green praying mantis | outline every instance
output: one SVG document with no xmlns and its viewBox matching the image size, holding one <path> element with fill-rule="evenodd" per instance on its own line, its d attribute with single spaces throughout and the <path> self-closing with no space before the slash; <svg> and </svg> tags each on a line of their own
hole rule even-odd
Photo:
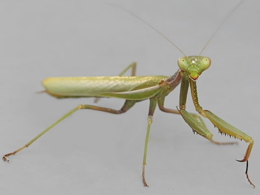
<svg viewBox="0 0 260 195">
<path fill-rule="evenodd" d="M 118 110 L 110 108 L 91 105 L 79 105 L 71 110 L 23 146 L 14 151 L 3 156 L 3 160 L 9 161 L 9 156 L 14 155 L 30 145 L 55 126 L 80 109 L 86 109 L 100 111 L 115 114 L 121 114 L 126 112 L 138 102 L 149 99 L 150 103 L 149 107 L 147 131 L 145 139 L 142 173 L 142 181 L 144 186 L 148 186 L 145 175 L 145 170 L 150 133 L 154 113 L 157 106 L 163 112 L 181 115 L 184 120 L 194 132 L 202 136 L 215 144 L 233 144 L 236 142 L 230 142 L 224 143 L 215 141 L 212 134 L 206 126 L 202 118 L 202 116 L 210 120 L 213 125 L 218 128 L 221 133 L 243 140 L 249 144 L 244 157 L 238 162 L 246 162 L 246 176 L 249 183 L 255 188 L 248 175 L 248 162 L 252 148 L 254 143 L 253 139 L 242 131 L 231 125 L 210 111 L 203 109 L 199 102 L 196 81 L 202 73 L 210 67 L 211 63 L 211 59 L 201 55 L 201 53 L 222 25 L 218 28 L 209 40 L 198 56 L 188 56 L 166 37 L 151 25 L 135 15 L 134 15 L 160 34 L 178 49 L 184 56 L 178 60 L 178 65 L 179 69 L 171 76 L 136 76 L 136 63 L 134 62 L 127 67 L 117 76 L 110 77 L 106 76 L 94 77 L 68 77 L 46 78 L 42 83 L 45 89 L 45 92 L 54 97 L 59 98 L 67 98 L 90 97 L 98 98 L 109 97 L 125 99 L 123 106 Z M 181 83 L 179 101 L 179 105 L 174 109 L 164 107 L 165 97 L 175 89 Z M 186 110 L 186 103 L 189 87 L 195 109 L 200 114 L 191 113 Z M 123 76 L 130 69 L 132 72 L 131 76 Z M 240 2 L 230 14 L 239 6 Z"/>
</svg>

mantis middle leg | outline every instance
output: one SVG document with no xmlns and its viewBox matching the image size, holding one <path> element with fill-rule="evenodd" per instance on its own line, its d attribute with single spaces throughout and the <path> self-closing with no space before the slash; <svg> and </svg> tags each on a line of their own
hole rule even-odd
<svg viewBox="0 0 260 195">
<path fill-rule="evenodd" d="M 144 152 L 143 159 L 142 176 L 142 180 L 145 187 L 148 187 L 148 185 L 146 181 L 145 174 L 145 167 L 147 163 L 146 161 L 147 157 L 148 147 L 150 135 L 150 131 L 153 120 L 153 115 L 157 104 L 157 100 L 155 98 L 151 98 L 150 101 L 150 103 L 148 115 L 148 123 L 146 136 L 145 141 Z"/>
</svg>

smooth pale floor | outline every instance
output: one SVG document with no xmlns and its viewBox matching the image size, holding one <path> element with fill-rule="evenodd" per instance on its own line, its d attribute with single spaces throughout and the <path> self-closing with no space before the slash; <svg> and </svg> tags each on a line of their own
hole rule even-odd
<svg viewBox="0 0 260 195">
<path fill-rule="evenodd" d="M 210 110 L 253 137 L 255 141 L 249 165 L 249 175 L 256 186 L 254 190 L 248 183 L 244 175 L 245 163 L 238 163 L 234 159 L 242 159 L 248 144 L 238 141 L 240 145 L 228 146 L 217 146 L 194 134 L 181 117 L 156 111 L 152 128 L 148 157 L 147 174 L 148 189 L 142 186 L 141 175 L 143 148 L 147 122 L 148 101 L 138 103 L 129 112 L 122 115 L 114 115 L 86 110 L 78 112 L 53 129 L 29 148 L 10 158 L 10 163 L 0 162 L 0 194 L 8 195 L 25 194 L 30 195 L 53 194 L 74 195 L 89 194 L 147 194 L 151 195 L 176 194 L 206 194 L 260 194 L 260 164 L 259 98 L 260 70 L 259 65 L 260 35 L 260 2 L 256 0 L 246 0 L 229 18 L 202 54 L 211 57 L 212 65 L 198 80 L 200 102 L 203 107 Z M 177 69 L 176 60 L 183 55 L 157 33 L 140 21 L 126 12 L 108 3 L 114 4 L 127 8 L 151 24 L 176 44 L 188 55 L 198 55 L 206 42 L 225 17 L 239 1 L 235 0 L 226 1 L 222 0 L 204 1 L 179 0 L 171 1 L 140 0 L 82 1 L 29 1 L 1 1 L 0 6 L 0 87 L 1 91 L 0 102 L 0 144 L 0 154 L 3 155 L 20 147 L 65 113 L 79 104 L 93 104 L 93 99 L 67 99 L 59 100 L 42 93 L 35 93 L 43 90 L 40 82 L 45 78 L 59 76 L 115 76 L 128 65 L 134 61 L 138 62 L 137 75 L 172 75 Z M 120 108 L 124 101 L 115 99 L 102 99 L 97 105 L 115 108 Z M 175 108 L 178 104 L 178 87 L 166 100 L 166 107 Z M 234 141 L 228 137 L 220 136 L 212 125 L 207 122 L 208 127 L 214 133 L 215 140 Z M 186 108 L 194 113 L 190 97 Z"/>
</svg>

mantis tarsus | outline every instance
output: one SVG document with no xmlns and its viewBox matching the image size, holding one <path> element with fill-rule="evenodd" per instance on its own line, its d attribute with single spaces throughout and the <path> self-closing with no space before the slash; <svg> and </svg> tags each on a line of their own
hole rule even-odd
<svg viewBox="0 0 260 195">
<path fill-rule="evenodd" d="M 79 105 L 67 113 L 22 147 L 14 151 L 3 156 L 3 160 L 9 161 L 8 157 L 17 153 L 30 145 L 40 137 L 73 113 L 80 109 L 87 109 L 105 112 L 115 114 L 121 114 L 126 112 L 137 102 L 148 99 L 150 100 L 147 131 L 145 142 L 143 161 L 142 178 L 144 186 L 148 186 L 145 176 L 145 168 L 150 132 L 153 119 L 153 115 L 157 105 L 161 111 L 181 115 L 187 124 L 191 127 L 193 131 L 209 140 L 213 143 L 218 144 L 232 144 L 236 142 L 221 143 L 213 140 L 213 136 L 204 123 L 201 116 L 209 119 L 214 126 L 218 128 L 220 132 L 245 141 L 249 143 L 245 156 L 240 162 L 246 162 L 246 176 L 250 184 L 254 186 L 248 176 L 248 161 L 254 142 L 252 138 L 243 132 L 223 120 L 208 110 L 205 110 L 199 105 L 196 81 L 203 72 L 211 66 L 211 59 L 200 55 L 196 56 L 186 56 L 175 44 L 171 42 L 176 48 L 185 55 L 178 60 L 179 70 L 171 76 L 136 76 L 136 63 L 133 63 L 123 70 L 119 76 L 109 77 L 68 77 L 48 78 L 43 81 L 43 85 L 46 93 L 57 98 L 96 97 L 94 98 L 107 97 L 121 98 L 126 100 L 123 106 L 118 110 L 109 108 L 90 105 Z M 164 108 L 165 97 L 179 85 L 181 83 L 179 102 L 177 109 Z M 189 87 L 190 87 L 192 99 L 196 110 L 200 115 L 192 113 L 186 112 L 186 101 Z M 132 76 L 123 76 L 129 69 L 132 69 Z M 161 34 L 161 33 L 149 24 L 145 22 L 148 25 Z M 218 28 L 211 38 L 215 35 L 219 28 Z M 163 35 L 164 38 L 168 39 Z"/>
</svg>

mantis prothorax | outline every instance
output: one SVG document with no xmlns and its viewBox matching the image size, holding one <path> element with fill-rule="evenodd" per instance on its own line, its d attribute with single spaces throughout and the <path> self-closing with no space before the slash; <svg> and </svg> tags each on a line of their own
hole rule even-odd
<svg viewBox="0 0 260 195">
<path fill-rule="evenodd" d="M 243 159 L 237 161 L 242 162 L 246 162 L 246 176 L 250 184 L 254 186 L 248 176 L 248 161 L 254 142 L 252 138 L 246 134 L 222 119 L 208 110 L 204 110 L 199 103 L 196 81 L 203 72 L 210 67 L 211 63 L 210 58 L 202 56 L 186 56 L 176 45 L 171 42 L 176 48 L 185 55 L 178 60 L 179 68 L 176 73 L 171 76 L 136 76 L 136 62 L 129 65 L 119 76 L 109 77 L 104 76 L 96 77 L 69 77 L 47 78 L 42 83 L 45 88 L 45 92 L 54 97 L 59 98 L 96 97 L 94 98 L 105 97 L 121 98 L 126 100 L 123 106 L 119 110 L 103 107 L 91 105 L 79 105 L 67 113 L 22 147 L 10 153 L 4 155 L 3 158 L 5 161 L 9 161 L 8 157 L 14 155 L 30 145 L 39 138 L 55 126 L 78 110 L 83 109 L 87 109 L 105 112 L 115 114 L 121 114 L 126 112 L 138 102 L 148 99 L 150 100 L 147 131 L 144 150 L 142 174 L 142 179 L 144 186 L 148 186 L 145 176 L 145 169 L 148 146 L 151 127 L 153 120 L 153 115 L 157 106 L 164 112 L 181 115 L 185 121 L 193 131 L 216 144 L 233 144 L 236 142 L 222 143 L 213 140 L 213 136 L 204 123 L 201 116 L 209 119 L 214 126 L 218 128 L 220 132 L 245 141 L 249 143 L 247 150 Z M 170 109 L 164 107 L 165 97 L 176 88 L 181 82 L 181 84 L 178 109 Z M 193 102 L 196 110 L 200 115 L 186 111 L 186 101 L 189 87 L 190 89 Z M 132 76 L 122 76 L 130 69 L 132 69 Z M 145 23 L 161 34 L 161 33 L 146 22 Z M 219 27 L 208 42 L 212 39 L 220 27 Z M 231 13 L 237 8 L 240 2 Z M 163 35 L 164 38 L 168 39 Z"/>
</svg>

